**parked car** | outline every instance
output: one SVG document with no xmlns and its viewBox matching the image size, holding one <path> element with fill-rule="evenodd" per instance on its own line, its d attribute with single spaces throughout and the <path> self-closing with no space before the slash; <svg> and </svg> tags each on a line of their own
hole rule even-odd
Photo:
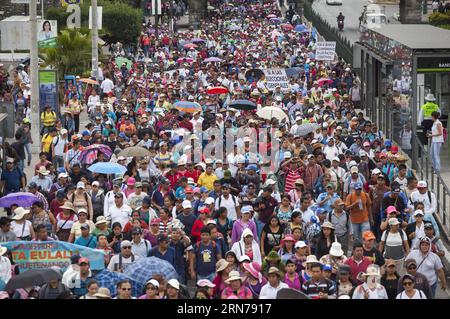
<svg viewBox="0 0 450 319">
<path fill-rule="evenodd" d="M 326 0 L 326 4 L 331 5 L 343 5 L 343 1 L 341 0 Z"/>
</svg>

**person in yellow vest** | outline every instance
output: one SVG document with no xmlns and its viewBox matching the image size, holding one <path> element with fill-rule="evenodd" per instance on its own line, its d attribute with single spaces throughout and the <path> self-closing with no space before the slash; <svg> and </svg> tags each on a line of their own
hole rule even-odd
<svg viewBox="0 0 450 319">
<path fill-rule="evenodd" d="M 441 113 L 439 106 L 435 103 L 436 99 L 432 93 L 428 93 L 426 97 L 425 98 L 426 103 L 421 106 L 418 117 L 418 122 L 417 124 L 422 126 L 423 128 L 423 137 L 425 137 L 421 140 L 426 144 L 426 137 L 427 132 L 431 131 L 433 124 L 432 116 L 431 116 L 433 112 L 437 112 Z"/>
<path fill-rule="evenodd" d="M 41 152 L 45 152 L 48 156 L 47 157 L 48 159 L 52 159 L 52 154 L 51 148 L 53 140 L 53 139 L 57 134 L 57 130 L 55 127 L 51 127 L 53 128 L 50 128 L 48 133 L 44 134 L 42 139 L 41 142 Z"/>
<path fill-rule="evenodd" d="M 41 130 L 41 135 L 47 134 L 51 128 L 55 127 L 57 118 L 55 111 L 53 111 L 50 105 L 46 105 L 44 109 L 44 111 L 41 115 L 41 121 L 43 125 L 42 132 Z"/>
</svg>

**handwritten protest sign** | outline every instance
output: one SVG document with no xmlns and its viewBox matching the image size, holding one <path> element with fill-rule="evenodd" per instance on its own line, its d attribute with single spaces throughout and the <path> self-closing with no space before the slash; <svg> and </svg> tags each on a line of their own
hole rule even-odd
<svg viewBox="0 0 450 319">
<path fill-rule="evenodd" d="M 82 246 L 59 241 L 37 242 L 19 241 L 2 243 L 11 251 L 13 261 L 18 265 L 21 271 L 32 269 L 38 269 L 49 268 L 55 266 L 60 267 L 63 271 L 71 264 L 70 257 L 76 254 L 89 258 L 90 264 L 90 268 L 94 270 L 100 270 L 104 269 L 104 250 L 93 249 Z"/>
<path fill-rule="evenodd" d="M 336 46 L 336 42 L 317 42 L 316 45 L 316 53 L 315 60 L 333 61 L 335 56 Z"/>
<path fill-rule="evenodd" d="M 270 69 L 263 69 L 264 74 L 267 82 L 267 87 L 269 91 L 274 91 L 278 84 L 281 88 L 281 92 L 285 92 L 289 91 L 289 80 L 285 69 L 277 68 L 272 68 Z"/>
</svg>

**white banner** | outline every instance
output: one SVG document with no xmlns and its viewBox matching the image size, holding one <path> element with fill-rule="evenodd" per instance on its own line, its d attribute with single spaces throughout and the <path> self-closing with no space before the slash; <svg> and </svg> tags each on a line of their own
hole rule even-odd
<svg viewBox="0 0 450 319">
<path fill-rule="evenodd" d="M 335 56 L 336 46 L 336 42 L 317 42 L 316 45 L 316 53 L 315 60 L 333 61 Z"/>
<path fill-rule="evenodd" d="M 278 84 L 281 88 L 281 92 L 285 92 L 289 91 L 289 80 L 286 74 L 286 73 L 285 69 L 277 68 L 272 68 L 270 69 L 263 69 L 264 74 L 267 82 L 267 87 L 270 91 L 274 91 Z"/>
<path fill-rule="evenodd" d="M 98 6 L 97 9 L 97 29 L 100 30 L 102 29 L 102 6 Z M 92 6 L 90 6 L 89 9 L 89 29 L 92 29 Z"/>
</svg>

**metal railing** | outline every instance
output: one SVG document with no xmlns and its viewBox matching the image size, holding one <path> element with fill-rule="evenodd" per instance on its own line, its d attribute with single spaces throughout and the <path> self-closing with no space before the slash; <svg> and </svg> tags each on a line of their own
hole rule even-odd
<svg viewBox="0 0 450 319">
<path fill-rule="evenodd" d="M 304 7 L 304 15 L 308 21 L 310 21 L 321 35 L 323 37 L 328 41 L 336 41 L 336 52 L 339 57 L 343 58 L 346 62 L 353 63 L 353 47 L 350 42 L 350 41 L 345 38 L 338 29 L 330 25 L 330 23 L 325 20 L 313 10 L 311 2 L 305 2 Z"/>
<path fill-rule="evenodd" d="M 437 201 L 437 210 L 435 216 L 439 223 L 443 231 L 440 233 L 444 234 L 446 240 L 449 241 L 450 227 L 450 211 L 449 207 L 450 201 L 450 190 L 441 175 L 433 169 L 431 156 L 416 136 L 413 137 L 413 143 L 418 144 L 419 155 L 417 165 L 416 177 L 426 181 L 429 189 L 435 193 Z"/>
</svg>

